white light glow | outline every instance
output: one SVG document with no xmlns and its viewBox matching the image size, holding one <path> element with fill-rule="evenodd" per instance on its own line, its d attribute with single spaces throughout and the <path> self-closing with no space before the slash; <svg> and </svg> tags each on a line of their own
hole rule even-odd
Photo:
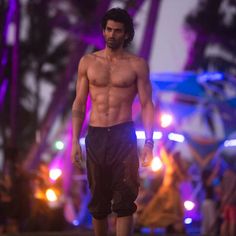
<svg viewBox="0 0 236 236">
<path fill-rule="evenodd" d="M 145 132 L 143 131 L 136 131 L 137 140 L 138 139 L 145 139 Z"/>
<path fill-rule="evenodd" d="M 154 157 L 152 161 L 151 166 L 152 171 L 157 172 L 155 171 L 159 171 L 162 167 L 163 165 L 159 157 L 155 156 L 157 157 Z"/>
<path fill-rule="evenodd" d="M 62 170 L 58 168 L 54 168 L 56 169 L 52 169 L 49 171 L 49 175 L 50 179 L 54 180 L 54 181 L 58 179 L 62 174 Z"/>
<path fill-rule="evenodd" d="M 144 131 L 136 131 L 137 140 L 138 139 L 145 139 L 146 138 L 145 133 Z M 153 134 L 153 139 L 158 140 L 156 139 L 161 139 L 162 137 L 162 133 L 158 131 L 154 131 Z"/>
<path fill-rule="evenodd" d="M 77 226 L 81 223 L 79 221 L 75 219 L 76 220 L 73 220 L 72 224 L 73 222 L 73 225 Z"/>
<path fill-rule="evenodd" d="M 156 130 L 153 134 L 153 139 L 158 140 L 162 138 L 162 136 L 163 136 L 161 132 L 157 131 Z"/>
<path fill-rule="evenodd" d="M 65 145 L 64 144 L 62 141 L 59 140 L 55 142 L 55 148 L 58 150 L 63 150 Z"/>
<path fill-rule="evenodd" d="M 54 202 L 58 199 L 56 194 L 54 190 L 52 189 L 47 189 L 46 193 L 46 197 L 49 202 Z"/>
<path fill-rule="evenodd" d="M 80 138 L 79 142 L 80 142 L 81 145 L 85 145 L 85 138 Z"/>
<path fill-rule="evenodd" d="M 229 147 L 236 146 L 236 139 L 230 139 L 232 140 L 227 140 L 224 142 L 224 146 L 227 147 Z"/>
<path fill-rule="evenodd" d="M 162 128 L 166 128 L 171 125 L 173 121 L 173 117 L 169 114 L 162 113 L 164 114 L 161 114 L 160 120 L 160 124 Z"/>
<path fill-rule="evenodd" d="M 170 140 L 182 143 L 182 141 L 183 143 L 185 139 L 183 135 L 175 133 L 172 133 L 168 134 L 169 141 Z"/>
<path fill-rule="evenodd" d="M 191 224 L 192 222 L 192 218 L 186 218 L 184 221 L 185 224 Z"/>
<path fill-rule="evenodd" d="M 184 202 L 184 206 L 186 210 L 190 211 L 195 207 L 195 203 L 191 201 L 188 200 Z"/>
</svg>

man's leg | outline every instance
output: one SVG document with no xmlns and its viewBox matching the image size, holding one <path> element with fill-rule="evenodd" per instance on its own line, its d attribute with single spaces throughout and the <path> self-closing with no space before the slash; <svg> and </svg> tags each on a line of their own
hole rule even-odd
<svg viewBox="0 0 236 236">
<path fill-rule="evenodd" d="M 93 224 L 95 236 L 107 236 L 108 230 L 108 225 L 107 218 L 105 218 L 100 220 L 93 218 Z"/>
<path fill-rule="evenodd" d="M 222 224 L 221 227 L 220 232 L 221 230 L 220 234 L 221 236 L 225 236 L 229 235 L 228 230 L 229 226 L 227 222 L 226 221 L 228 220 L 224 219 Z"/>
<path fill-rule="evenodd" d="M 124 217 L 117 217 L 116 228 L 116 235 L 119 236 L 131 236 L 133 231 L 133 217 L 131 216 L 126 216 Z"/>
</svg>

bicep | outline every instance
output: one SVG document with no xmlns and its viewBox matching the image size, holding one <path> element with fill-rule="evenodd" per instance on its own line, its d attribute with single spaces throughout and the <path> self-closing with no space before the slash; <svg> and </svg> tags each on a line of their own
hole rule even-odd
<svg viewBox="0 0 236 236">
<path fill-rule="evenodd" d="M 88 80 L 87 75 L 87 71 L 86 64 L 83 59 L 81 61 L 78 67 L 78 76 L 76 84 L 76 95 L 75 102 L 81 104 L 85 104 L 87 99 L 89 88 Z"/>
<path fill-rule="evenodd" d="M 143 62 L 142 65 L 143 66 L 139 66 L 137 76 L 137 82 L 138 94 L 141 104 L 145 104 L 152 99 L 152 90 L 151 83 L 149 77 L 149 69 L 147 64 Z"/>
</svg>

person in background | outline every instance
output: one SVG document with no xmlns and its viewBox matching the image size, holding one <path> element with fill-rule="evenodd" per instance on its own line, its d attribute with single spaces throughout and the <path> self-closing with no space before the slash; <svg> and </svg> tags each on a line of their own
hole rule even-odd
<svg viewBox="0 0 236 236">
<path fill-rule="evenodd" d="M 187 178 L 187 174 L 186 167 L 181 159 L 180 153 L 176 152 L 172 153 L 163 146 L 160 150 L 160 155 L 162 160 L 165 165 L 165 170 L 163 182 L 162 184 L 153 197 L 147 205 L 143 210 L 140 215 L 138 221 L 140 225 L 151 228 L 152 232 L 156 228 L 165 228 L 167 233 L 181 234 L 185 232 L 183 221 L 184 217 L 184 209 L 183 205 L 180 191 L 179 186 L 181 182 Z"/>
<path fill-rule="evenodd" d="M 205 195 L 205 197 L 201 205 L 202 220 L 201 225 L 201 235 L 211 236 L 216 235 L 218 235 L 219 221 L 220 216 L 217 202 L 218 202 L 217 195 L 215 189 L 215 183 L 218 179 L 217 178 L 218 173 L 219 175 L 220 162 L 218 161 L 214 167 L 214 168 L 210 170 L 206 169 L 202 171 L 202 183 Z"/>
<path fill-rule="evenodd" d="M 221 206 L 223 217 L 223 221 L 221 227 L 221 236 L 235 236 L 236 234 L 236 175 L 234 171 L 230 167 L 224 172 L 221 185 L 221 195 L 222 193 L 221 200 Z"/>
</svg>

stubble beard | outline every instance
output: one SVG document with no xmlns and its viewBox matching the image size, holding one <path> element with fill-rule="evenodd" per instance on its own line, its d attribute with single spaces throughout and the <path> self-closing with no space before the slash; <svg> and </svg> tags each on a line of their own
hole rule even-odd
<svg viewBox="0 0 236 236">
<path fill-rule="evenodd" d="M 108 39 L 107 38 L 106 43 L 107 47 L 113 50 L 119 49 L 119 48 L 123 46 L 123 44 L 122 46 L 123 42 L 116 40 L 112 39 L 114 40 Z"/>
</svg>

